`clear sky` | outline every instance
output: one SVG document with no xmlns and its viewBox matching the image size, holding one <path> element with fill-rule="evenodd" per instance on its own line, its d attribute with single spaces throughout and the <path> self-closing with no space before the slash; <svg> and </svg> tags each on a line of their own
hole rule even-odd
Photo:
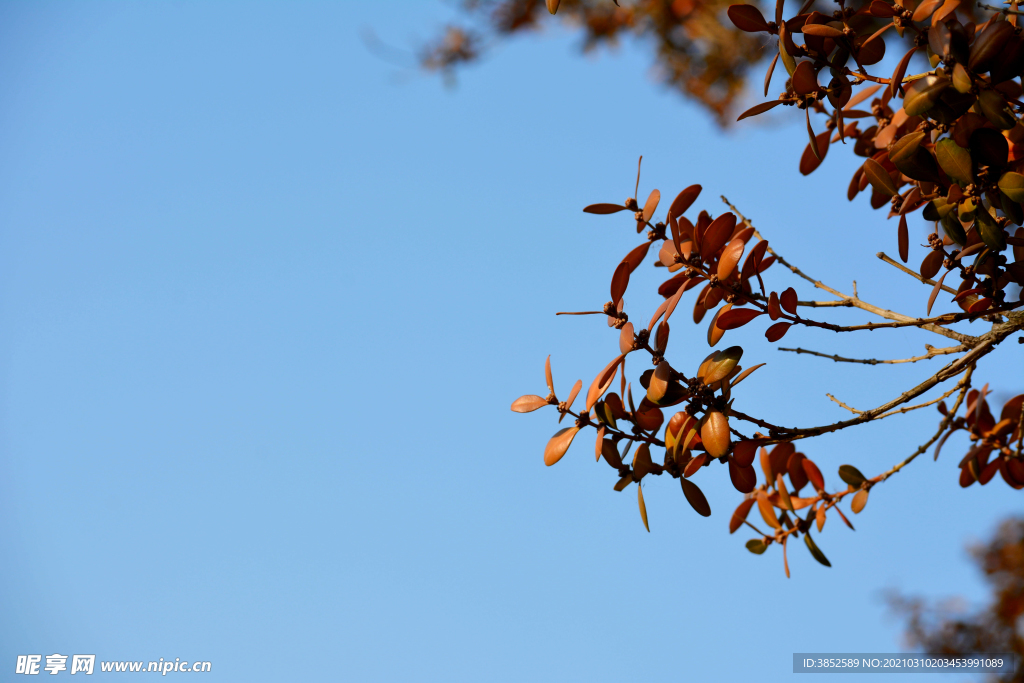
<svg viewBox="0 0 1024 683">
<path fill-rule="evenodd" d="M 379 59 L 359 37 L 365 28 L 403 50 L 436 33 L 453 11 L 440 2 L 3 3 L 0 7 L 0 629 L 0 671 L 13 671 L 17 654 L 92 653 L 100 660 L 208 659 L 216 681 L 621 681 L 742 680 L 757 668 L 763 681 L 790 680 L 792 652 L 896 652 L 900 630 L 879 597 L 886 588 L 979 601 L 985 593 L 963 549 L 1022 501 L 1000 481 L 961 492 L 955 467 L 967 441 L 955 437 L 937 464 L 926 457 L 875 490 L 853 533 L 832 519 L 817 541 L 834 566 L 826 570 L 796 546 L 787 581 L 777 548 L 757 558 L 726 528 L 739 499 L 721 468 L 698 475 L 715 514 L 706 520 L 690 510 L 673 479 L 652 480 L 646 492 L 651 534 L 640 523 L 634 490 L 614 493 L 614 472 L 593 462 L 591 434 L 550 470 L 542 464 L 543 443 L 558 428 L 551 413 L 512 414 L 508 404 L 522 393 L 544 393 L 543 360 L 550 352 L 558 391 L 592 378 L 618 351 L 603 319 L 554 317 L 553 312 L 603 305 L 614 264 L 638 241 L 628 218 L 581 214 L 586 203 L 621 200 L 632 193 L 637 155 L 645 155 L 641 195 L 658 186 L 667 196 L 696 181 L 706 188 L 697 206 L 718 213 L 725 192 L 791 260 L 878 304 L 922 315 L 929 290 L 877 261 L 875 251 L 896 252 L 895 224 L 844 195 L 857 160 L 835 148 L 812 178 L 796 171 L 806 135 L 799 120 L 771 134 L 759 120 L 722 134 L 703 113 L 655 84 L 642 46 L 580 59 L 572 36 L 556 31 L 506 44 L 454 87 Z M 774 351 L 753 325 L 728 336 L 764 367 L 744 383 L 736 405 L 791 424 L 843 419 L 826 390 L 859 407 L 879 404 L 939 366 L 849 367 Z M 848 461 L 873 476 L 909 454 L 935 429 L 938 413 L 924 411 L 804 445 L 830 482 Z M 843 339 L 810 330 L 784 340 L 821 351 L 888 357 L 912 355 L 944 340 L 898 329 Z M 974 377 L 995 387 L 997 404 L 1019 390 L 1024 347 L 1010 344 L 1003 371 L 985 361 Z M 685 371 L 706 355 L 705 328 L 681 324 L 672 333 L 673 361 Z M 658 273 L 648 267 L 635 277 L 627 300 L 636 320 L 651 316 Z M 774 268 L 776 288 L 801 284 Z"/>
</svg>

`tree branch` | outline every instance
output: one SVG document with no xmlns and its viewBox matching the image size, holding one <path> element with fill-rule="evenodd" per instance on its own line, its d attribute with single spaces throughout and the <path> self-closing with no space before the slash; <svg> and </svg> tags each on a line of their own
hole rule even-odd
<svg viewBox="0 0 1024 683">
<path fill-rule="evenodd" d="M 836 362 L 858 363 L 870 365 L 911 363 L 932 358 L 936 356 L 957 353 L 969 350 L 968 345 L 962 345 L 951 347 L 937 348 L 926 345 L 927 352 L 925 355 L 902 359 L 889 360 L 869 359 L 855 359 L 847 358 L 836 355 L 831 355 L 800 348 L 789 348 L 781 347 L 777 350 L 811 355 L 830 359 Z"/>
<path fill-rule="evenodd" d="M 924 284 L 930 285 L 934 287 L 936 285 L 936 281 L 923 277 L 914 271 L 897 262 L 888 256 L 883 252 L 878 252 L 876 255 L 879 259 L 892 266 L 913 277 Z M 957 294 L 957 291 L 943 284 L 941 290 L 951 294 Z"/>
<path fill-rule="evenodd" d="M 962 342 L 975 341 L 974 337 L 941 327 L 929 319 L 921 320 L 872 305 L 855 296 L 847 295 L 811 277 L 790 263 L 769 245 L 766 250 L 775 256 L 776 260 L 795 274 L 821 289 L 845 301 L 849 301 L 851 305 L 879 316 L 902 324 L 892 324 L 870 323 L 866 325 L 844 327 L 825 324 L 814 325 L 837 331 L 849 331 L 887 327 L 916 326 L 934 333 Z M 754 229 L 754 235 L 759 239 L 764 239 L 752 224 L 726 197 L 722 196 L 723 202 L 748 226 Z"/>
</svg>

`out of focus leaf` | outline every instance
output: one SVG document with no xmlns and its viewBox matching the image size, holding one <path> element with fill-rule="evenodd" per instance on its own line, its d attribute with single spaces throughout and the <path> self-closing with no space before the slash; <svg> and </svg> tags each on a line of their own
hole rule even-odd
<svg viewBox="0 0 1024 683">
<path fill-rule="evenodd" d="M 868 499 L 869 491 L 866 489 L 862 489 L 855 494 L 851 503 L 851 509 L 855 514 L 859 514 L 865 507 Z"/>
<path fill-rule="evenodd" d="M 758 555 L 762 554 L 767 550 L 767 546 L 762 539 L 752 539 L 746 543 L 745 547 L 752 553 Z"/>
<path fill-rule="evenodd" d="M 842 465 L 838 471 L 840 478 L 849 485 L 854 488 L 860 487 L 866 480 L 866 478 L 858 469 L 851 465 Z"/>
<path fill-rule="evenodd" d="M 832 567 L 829 561 L 812 539 L 809 533 L 805 533 L 804 536 L 805 543 L 814 559 L 826 567 Z"/>
</svg>

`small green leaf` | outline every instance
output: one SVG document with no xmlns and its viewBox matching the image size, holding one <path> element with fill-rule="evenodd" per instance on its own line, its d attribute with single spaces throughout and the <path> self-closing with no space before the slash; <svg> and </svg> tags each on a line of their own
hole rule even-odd
<svg viewBox="0 0 1024 683">
<path fill-rule="evenodd" d="M 936 145 L 935 151 L 938 162 L 941 167 L 948 175 L 956 180 L 963 186 L 973 183 L 972 160 L 969 151 L 961 147 L 952 139 L 947 138 L 939 141 Z"/>
<path fill-rule="evenodd" d="M 979 207 L 976 213 L 976 225 L 985 244 L 995 252 L 999 252 L 1006 248 L 1006 244 L 1002 229 L 992 216 L 983 207 Z"/>
<path fill-rule="evenodd" d="M 913 81 L 905 90 L 906 94 L 904 98 L 904 110 L 908 116 L 918 116 L 926 112 L 934 106 L 943 92 L 950 84 L 950 79 L 943 77 L 931 75 Z"/>
<path fill-rule="evenodd" d="M 999 190 L 1011 200 L 1015 202 L 1024 202 L 1024 175 L 1013 172 L 1007 172 L 1002 175 L 998 182 Z"/>
<path fill-rule="evenodd" d="M 767 546 L 762 539 L 751 539 L 746 544 L 746 548 L 752 553 L 758 555 L 762 554 L 767 550 Z"/>
<path fill-rule="evenodd" d="M 838 473 L 841 479 L 852 487 L 857 488 L 861 486 L 866 480 L 866 478 L 858 469 L 851 465 L 844 465 L 839 468 Z"/>
<path fill-rule="evenodd" d="M 827 567 L 832 567 L 829 561 L 812 539 L 809 533 L 804 534 L 805 543 L 815 560 Z"/>
<path fill-rule="evenodd" d="M 944 231 L 953 241 L 962 246 L 966 245 L 966 233 L 960 221 L 955 212 L 950 212 L 941 217 L 941 222 Z"/>
</svg>

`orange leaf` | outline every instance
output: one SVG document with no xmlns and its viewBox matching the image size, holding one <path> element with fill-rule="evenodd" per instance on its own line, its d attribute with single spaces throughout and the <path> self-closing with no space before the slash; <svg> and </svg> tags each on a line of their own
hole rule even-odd
<svg viewBox="0 0 1024 683">
<path fill-rule="evenodd" d="M 524 395 L 512 403 L 511 410 L 520 413 L 526 413 L 534 411 L 548 404 L 545 398 L 534 395 Z"/>
</svg>

